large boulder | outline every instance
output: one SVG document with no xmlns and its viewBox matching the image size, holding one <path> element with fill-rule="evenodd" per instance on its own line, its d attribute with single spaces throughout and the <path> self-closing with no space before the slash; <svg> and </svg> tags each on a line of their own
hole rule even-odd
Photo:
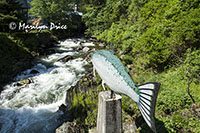
<svg viewBox="0 0 200 133">
<path fill-rule="evenodd" d="M 26 85 L 32 83 L 30 79 L 22 79 L 18 82 L 17 82 L 16 86 L 21 86 Z"/>
<path fill-rule="evenodd" d="M 85 53 L 87 52 L 91 49 L 89 47 L 85 47 L 81 50 Z"/>
<path fill-rule="evenodd" d="M 85 133 L 84 127 L 80 124 L 78 122 L 74 121 L 75 122 L 69 122 L 63 123 L 60 127 L 56 129 L 56 133 Z"/>
<path fill-rule="evenodd" d="M 77 48 L 76 46 L 76 51 L 80 51 L 83 50 L 83 46 L 78 46 Z"/>
<path fill-rule="evenodd" d="M 70 55 L 66 55 L 65 57 L 58 59 L 58 61 L 68 62 L 70 60 L 74 59 L 74 57 Z"/>
</svg>

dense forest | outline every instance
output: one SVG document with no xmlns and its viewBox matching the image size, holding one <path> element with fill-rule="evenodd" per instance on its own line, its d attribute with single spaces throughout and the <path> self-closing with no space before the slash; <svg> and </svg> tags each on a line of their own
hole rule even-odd
<svg viewBox="0 0 200 133">
<path fill-rule="evenodd" d="M 159 92 L 156 107 L 155 115 L 156 119 L 156 127 L 159 132 L 192 132 L 196 133 L 200 132 L 200 0 L 73 0 L 69 1 L 61 0 L 33 0 L 30 2 L 31 8 L 28 12 L 21 11 L 21 4 L 16 0 L 0 0 L 0 70 L 1 74 L 0 83 L 0 89 L 4 85 L 24 69 L 29 68 L 34 57 L 44 55 L 44 50 L 52 43 L 61 39 L 74 36 L 79 35 L 83 32 L 82 26 L 86 26 L 85 36 L 96 38 L 99 41 L 106 43 L 108 50 L 110 42 L 114 44 L 115 55 L 117 55 L 126 66 L 130 69 L 129 73 L 132 77 L 133 81 L 138 85 L 146 82 L 155 81 L 162 83 Z M 30 13 L 29 17 L 42 19 L 48 26 L 49 22 L 58 23 L 67 23 L 69 28 L 66 30 L 44 30 L 40 32 L 36 30 L 28 32 L 9 29 L 9 22 L 27 22 L 27 13 Z M 123 95 L 122 104 L 123 110 L 135 120 L 141 115 L 135 103 L 127 97 Z M 73 11 L 73 4 L 78 4 L 78 11 L 83 13 L 83 17 L 67 13 Z M 142 132 L 150 132 L 150 130 L 143 120 L 138 129 Z M 96 117 L 96 111 L 92 116 Z M 88 120 L 86 123 L 92 121 Z"/>
<path fill-rule="evenodd" d="M 94 0 L 96 1 L 85 0 L 83 6 L 83 19 L 87 27 L 86 34 L 96 38 L 109 44 L 112 42 L 114 45 L 115 52 L 123 62 L 131 70 L 130 73 L 135 83 L 139 84 L 150 81 L 156 81 L 161 83 L 161 87 L 158 96 L 155 118 L 157 119 L 156 124 L 159 132 L 165 132 L 161 127 L 159 120 L 163 122 L 167 132 L 200 132 L 200 114 L 199 110 L 200 100 L 200 81 L 200 16 L 200 0 L 115 0 Z M 131 104 L 129 105 L 123 104 L 123 109 L 131 111 L 131 109 L 135 111 L 136 105 Z M 137 113 L 134 112 L 133 117 L 137 117 Z M 125 99 L 126 103 L 128 99 Z"/>
</svg>

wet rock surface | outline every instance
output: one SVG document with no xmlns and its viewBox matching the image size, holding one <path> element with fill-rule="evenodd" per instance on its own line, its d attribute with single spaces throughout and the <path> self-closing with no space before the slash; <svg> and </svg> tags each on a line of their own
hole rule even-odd
<svg viewBox="0 0 200 133">
<path fill-rule="evenodd" d="M 134 121 L 133 121 L 129 119 L 130 120 L 126 120 L 123 124 L 123 132 L 126 133 L 138 133 L 137 128 Z"/>
<path fill-rule="evenodd" d="M 83 46 L 79 46 L 74 50 L 79 51 L 83 50 L 84 47 Z"/>
<path fill-rule="evenodd" d="M 31 83 L 33 82 L 29 79 L 22 79 L 13 86 L 21 86 L 26 85 Z"/>
<path fill-rule="evenodd" d="M 87 52 L 91 49 L 89 47 L 85 47 L 82 49 L 83 52 Z"/>
<path fill-rule="evenodd" d="M 31 70 L 30 74 L 35 74 L 39 73 L 39 71 L 32 69 L 34 70 Z"/>
<path fill-rule="evenodd" d="M 74 122 L 69 122 L 63 123 L 60 127 L 56 129 L 56 133 L 85 133 L 85 129 L 84 126 L 79 123 L 78 124 L 75 120 Z"/>
<path fill-rule="evenodd" d="M 61 105 L 60 106 L 58 110 L 59 111 L 64 112 L 62 113 L 67 113 L 69 110 L 69 106 L 67 106 L 63 104 Z"/>
<path fill-rule="evenodd" d="M 60 59 L 58 59 L 58 61 L 67 62 L 70 60 L 74 59 L 74 57 L 70 55 L 68 55 Z"/>
</svg>

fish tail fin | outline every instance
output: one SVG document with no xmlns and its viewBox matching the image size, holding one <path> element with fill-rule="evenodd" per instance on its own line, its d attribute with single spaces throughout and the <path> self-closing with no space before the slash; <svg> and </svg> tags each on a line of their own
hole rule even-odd
<svg viewBox="0 0 200 133">
<path fill-rule="evenodd" d="M 140 85 L 138 86 L 139 92 L 139 101 L 138 106 L 144 119 L 149 127 L 155 132 L 156 132 L 155 121 L 154 117 L 155 113 L 155 109 L 156 101 L 158 93 L 158 91 L 160 87 L 160 83 L 156 82 L 148 82 L 150 83 L 146 83 L 142 85 Z"/>
</svg>

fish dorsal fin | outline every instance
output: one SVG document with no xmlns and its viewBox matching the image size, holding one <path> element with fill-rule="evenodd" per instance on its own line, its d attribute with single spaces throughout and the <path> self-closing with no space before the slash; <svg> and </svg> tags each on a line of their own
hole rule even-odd
<svg viewBox="0 0 200 133">
<path fill-rule="evenodd" d="M 115 52 L 114 49 L 113 43 L 111 41 L 110 46 L 110 50 L 113 54 Z"/>
</svg>

